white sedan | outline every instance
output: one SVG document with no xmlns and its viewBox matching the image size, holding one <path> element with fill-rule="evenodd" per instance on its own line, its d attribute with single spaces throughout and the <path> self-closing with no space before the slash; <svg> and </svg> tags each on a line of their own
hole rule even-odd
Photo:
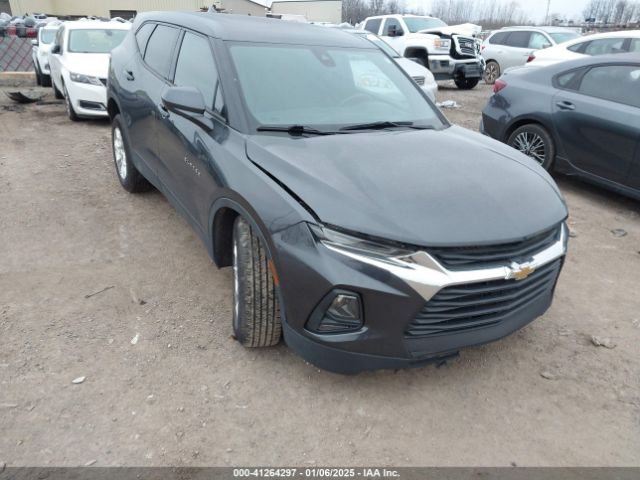
<svg viewBox="0 0 640 480">
<path fill-rule="evenodd" d="M 121 43 L 131 27 L 131 23 L 92 21 L 65 22 L 58 31 L 49 54 L 52 85 L 56 98 L 64 98 L 66 110 L 70 119 L 75 121 L 82 117 L 107 117 L 106 96 L 107 75 L 111 50 Z"/>
<path fill-rule="evenodd" d="M 607 54 L 634 52 L 640 53 L 640 30 L 626 31 L 610 32 L 590 35 L 559 44 L 549 48 L 532 52 L 526 64 L 527 67 L 533 67 L 544 66 L 560 62 L 584 57 L 586 55 L 591 56 Z"/>
<path fill-rule="evenodd" d="M 53 22 L 40 27 L 38 30 L 37 38 L 32 41 L 32 60 L 33 60 L 37 84 L 44 86 L 51 86 L 49 63 L 49 52 L 55 36 L 61 22 Z"/>
</svg>

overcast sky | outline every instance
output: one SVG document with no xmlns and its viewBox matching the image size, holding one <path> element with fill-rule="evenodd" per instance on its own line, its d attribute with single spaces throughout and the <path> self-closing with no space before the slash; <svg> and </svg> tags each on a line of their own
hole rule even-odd
<svg viewBox="0 0 640 480">
<path fill-rule="evenodd" d="M 582 12 L 590 0 L 551 0 L 550 10 L 550 14 L 557 13 L 564 17 L 571 19 L 575 17 L 582 18 Z M 547 0 L 516 0 L 524 11 L 531 12 L 532 20 L 538 22 L 543 21 L 547 5 Z M 431 4 L 431 0 L 406 0 L 407 5 L 423 6 L 425 13 L 429 13 Z M 502 0 L 506 2 L 511 0 Z"/>
</svg>

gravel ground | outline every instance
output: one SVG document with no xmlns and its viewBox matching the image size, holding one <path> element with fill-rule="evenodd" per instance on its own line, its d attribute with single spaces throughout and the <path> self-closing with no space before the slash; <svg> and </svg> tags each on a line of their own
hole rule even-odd
<svg viewBox="0 0 640 480">
<path fill-rule="evenodd" d="M 570 226 L 575 234 L 553 305 L 546 315 L 515 334 L 496 343 L 463 351 L 459 358 L 440 368 L 372 372 L 346 377 L 321 371 L 305 363 L 283 345 L 262 351 L 244 349 L 231 338 L 231 271 L 216 269 L 198 238 L 158 191 L 136 196 L 121 190 L 112 165 L 109 124 L 97 120 L 72 124 L 64 115 L 63 105 L 47 96 L 44 103 L 22 106 L 0 99 L 0 363 L 0 466 L 56 465 L 241 465 L 513 465 L 593 466 L 640 465 L 640 241 L 640 203 L 573 180 L 557 178 L 571 210 Z M 483 85 L 468 93 L 442 85 L 438 100 L 454 99 L 462 107 L 444 111 L 453 122 L 475 130 L 490 89 Z M 593 345 L 592 336 L 608 339 L 607 347 Z M 614 236 L 614 229 L 622 229 L 627 235 Z"/>
</svg>

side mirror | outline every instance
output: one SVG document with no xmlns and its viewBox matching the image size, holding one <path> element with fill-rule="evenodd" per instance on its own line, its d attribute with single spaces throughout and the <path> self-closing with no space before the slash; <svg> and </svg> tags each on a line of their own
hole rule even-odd
<svg viewBox="0 0 640 480">
<path fill-rule="evenodd" d="M 61 50 L 60 49 L 60 45 L 56 45 L 58 44 L 52 46 L 51 51 L 52 54 L 56 54 L 59 55 Z"/>
<path fill-rule="evenodd" d="M 33 46 L 38 46 L 39 44 L 37 39 L 33 39 L 32 38 L 31 43 Z"/>
<path fill-rule="evenodd" d="M 390 27 L 389 25 L 387 32 L 387 36 L 392 37 L 402 36 L 403 35 L 402 31 L 397 30 L 397 28 L 395 25 L 391 25 Z"/>
<path fill-rule="evenodd" d="M 204 113 L 206 109 L 203 96 L 199 90 L 193 87 L 171 87 L 162 94 L 162 102 L 166 109 L 172 112 L 179 114 L 185 112 L 200 114 L 200 115 Z"/>
<path fill-rule="evenodd" d="M 552 44 L 550 43 L 546 43 L 542 45 L 542 49 L 544 49 L 552 47 Z"/>
</svg>

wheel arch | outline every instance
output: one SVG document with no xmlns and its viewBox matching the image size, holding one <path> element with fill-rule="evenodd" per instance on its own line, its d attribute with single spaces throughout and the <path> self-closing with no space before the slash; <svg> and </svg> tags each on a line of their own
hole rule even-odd
<svg viewBox="0 0 640 480">
<path fill-rule="evenodd" d="M 428 64 L 429 55 L 428 51 L 426 47 L 414 46 L 409 46 L 404 49 L 403 56 L 406 58 L 419 58 L 423 60 L 425 68 L 429 68 L 429 62 Z"/>
<path fill-rule="evenodd" d="M 111 95 L 108 99 L 107 104 L 107 110 L 109 117 L 110 121 L 114 121 L 113 120 L 117 114 L 121 113 L 121 110 L 117 101 Z"/>
</svg>

